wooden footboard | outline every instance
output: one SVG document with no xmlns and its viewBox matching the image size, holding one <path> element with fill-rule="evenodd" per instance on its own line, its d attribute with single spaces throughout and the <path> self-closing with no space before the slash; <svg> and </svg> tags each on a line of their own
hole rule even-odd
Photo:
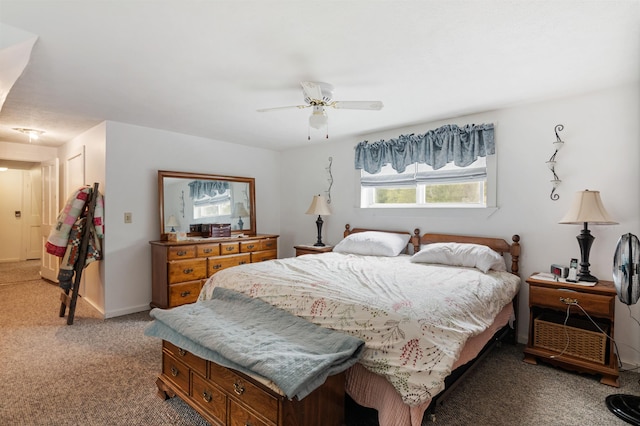
<svg viewBox="0 0 640 426">
<path fill-rule="evenodd" d="M 329 377 L 323 385 L 301 400 L 290 400 L 273 388 L 256 379 L 198 357 L 164 340 L 163 342 L 162 374 L 157 378 L 158 395 L 163 399 L 178 396 L 214 425 L 230 425 L 249 424 L 257 426 L 340 426 L 344 424 L 345 379 L 344 373 Z"/>
</svg>

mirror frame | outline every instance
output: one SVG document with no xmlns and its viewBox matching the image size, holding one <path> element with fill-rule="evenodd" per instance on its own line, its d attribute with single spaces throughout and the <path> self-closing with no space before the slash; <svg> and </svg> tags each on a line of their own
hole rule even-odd
<svg viewBox="0 0 640 426">
<path fill-rule="evenodd" d="M 167 235 L 165 232 L 164 222 L 164 178 L 182 178 L 190 180 L 211 180 L 247 183 L 249 186 L 250 218 L 249 219 L 249 227 L 241 230 L 231 230 L 232 236 L 235 234 L 243 234 L 252 236 L 256 235 L 255 189 L 255 178 L 196 173 L 186 172 L 181 172 L 158 170 L 158 189 L 159 203 L 160 225 L 160 231 L 161 239 L 165 240 Z M 189 232 L 187 236 L 201 236 L 201 233 L 193 233 Z"/>
</svg>

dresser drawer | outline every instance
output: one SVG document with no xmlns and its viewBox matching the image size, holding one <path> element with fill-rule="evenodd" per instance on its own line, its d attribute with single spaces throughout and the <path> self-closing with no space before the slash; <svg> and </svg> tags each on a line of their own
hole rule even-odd
<svg viewBox="0 0 640 426">
<path fill-rule="evenodd" d="M 206 375 L 206 360 L 196 356 L 189 352 L 163 339 L 163 348 L 171 354 L 171 356 L 187 365 L 191 369 L 203 375 Z"/>
<path fill-rule="evenodd" d="M 221 243 L 220 246 L 220 255 L 222 255 L 235 254 L 240 252 L 240 244 L 237 242 L 231 242 L 229 243 Z"/>
<path fill-rule="evenodd" d="M 257 251 L 261 249 L 261 241 L 259 240 L 251 240 L 249 241 L 244 241 L 240 242 L 240 252 L 244 253 Z"/>
<path fill-rule="evenodd" d="M 221 270 L 231 267 L 249 263 L 251 262 L 251 254 L 247 253 L 248 254 L 242 254 L 223 256 L 216 257 L 212 257 L 208 258 L 208 269 L 207 267 L 208 276 L 210 276 Z"/>
<path fill-rule="evenodd" d="M 259 250 L 277 250 L 277 238 L 266 238 L 261 241 L 261 249 Z"/>
<path fill-rule="evenodd" d="M 197 257 L 205 257 L 216 256 L 220 255 L 220 244 L 215 243 L 217 244 L 206 244 L 198 245 L 197 248 Z"/>
<path fill-rule="evenodd" d="M 569 291 L 553 288 L 534 286 L 530 286 L 529 297 L 529 304 L 532 305 L 551 308 L 561 310 L 566 310 L 568 304 L 563 301 L 575 301 L 592 315 L 610 318 L 613 316 L 615 299 L 611 296 L 596 294 L 592 294 L 581 292 Z M 580 310 L 576 307 L 579 312 Z"/>
<path fill-rule="evenodd" d="M 264 422 L 257 417 L 241 405 L 232 400 L 231 399 L 229 406 L 230 416 L 229 426 L 270 426 L 269 424 Z"/>
<path fill-rule="evenodd" d="M 227 397 L 218 387 L 209 382 L 199 375 L 193 372 L 191 374 L 191 390 L 190 394 L 192 401 L 204 408 L 208 414 L 225 425 L 227 410 Z"/>
<path fill-rule="evenodd" d="M 252 263 L 275 259 L 277 258 L 277 250 L 265 250 L 267 251 L 263 251 L 255 252 L 251 253 L 251 261 Z"/>
<path fill-rule="evenodd" d="M 250 407 L 264 416 L 269 420 L 276 423 L 278 416 L 278 399 L 268 392 L 230 370 L 213 363 L 209 363 L 210 368 L 209 372 L 210 376 L 209 379 L 218 385 L 229 394 L 233 396 L 244 404 Z M 238 423 L 237 424 L 243 425 L 246 423 Z"/>
<path fill-rule="evenodd" d="M 206 278 L 207 266 L 207 259 L 201 258 L 203 259 L 198 259 L 175 261 L 169 262 L 168 267 L 168 280 L 169 284 L 179 283 L 181 282 L 197 280 Z"/>
<path fill-rule="evenodd" d="M 162 363 L 163 373 L 166 377 L 187 394 L 189 393 L 189 369 L 186 365 L 172 357 L 171 355 L 163 351 L 163 358 Z"/>
<path fill-rule="evenodd" d="M 192 281 L 176 284 L 169 285 L 169 307 L 173 307 L 181 305 L 196 302 L 202 287 L 202 283 L 201 279 L 196 281 Z"/>
<path fill-rule="evenodd" d="M 187 246 L 181 246 L 169 247 L 167 251 L 167 260 L 171 261 L 172 260 L 187 259 L 196 257 L 196 245 L 189 245 Z"/>
</svg>

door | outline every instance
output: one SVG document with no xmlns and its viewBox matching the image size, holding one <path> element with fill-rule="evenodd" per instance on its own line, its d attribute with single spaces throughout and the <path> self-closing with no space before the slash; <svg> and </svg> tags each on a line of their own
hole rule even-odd
<svg viewBox="0 0 640 426">
<path fill-rule="evenodd" d="M 24 203 L 23 240 L 23 246 L 24 260 L 36 259 L 40 259 L 41 255 L 41 227 L 42 223 L 41 214 L 41 199 L 42 195 L 41 174 L 41 169 L 36 167 L 24 173 L 24 178 L 23 197 Z"/>
<path fill-rule="evenodd" d="M 56 225 L 56 221 L 59 210 L 59 163 L 57 158 L 50 161 L 41 163 L 42 197 L 41 224 L 41 248 L 42 252 L 41 259 L 41 277 L 54 282 L 58 282 L 59 258 L 55 256 L 48 254 L 45 249 L 45 244 L 52 228 Z"/>
</svg>

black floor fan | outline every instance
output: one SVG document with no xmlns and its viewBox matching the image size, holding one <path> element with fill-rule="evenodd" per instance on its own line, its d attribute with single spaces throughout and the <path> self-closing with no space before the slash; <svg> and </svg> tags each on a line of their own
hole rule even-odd
<svg viewBox="0 0 640 426">
<path fill-rule="evenodd" d="M 640 244 L 638 238 L 632 234 L 628 233 L 621 236 L 618 242 L 614 256 L 613 277 L 618 296 L 620 301 L 628 305 L 635 304 L 640 297 L 640 291 L 638 279 L 640 270 Z M 625 394 L 613 394 L 606 397 L 606 404 L 609 410 L 620 418 L 631 424 L 640 426 L 640 396 Z"/>
</svg>

